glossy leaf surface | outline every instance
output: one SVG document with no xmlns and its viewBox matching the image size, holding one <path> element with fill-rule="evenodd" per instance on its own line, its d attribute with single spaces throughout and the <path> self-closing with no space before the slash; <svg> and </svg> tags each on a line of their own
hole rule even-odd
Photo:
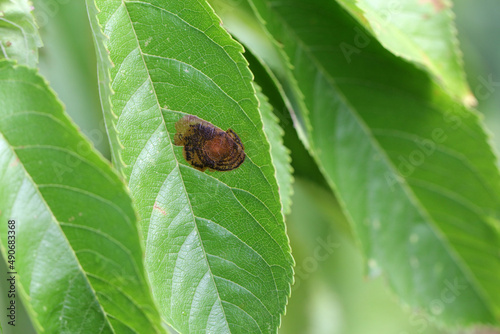
<svg viewBox="0 0 500 334">
<path fill-rule="evenodd" d="M 267 333 L 276 332 L 285 307 L 292 279 L 292 260 L 284 226 L 280 200 L 268 143 L 263 131 L 251 74 L 242 55 L 242 48 L 219 25 L 219 20 L 204 1 L 95 1 L 99 9 L 98 20 L 109 39 L 107 44 L 114 67 L 110 71 L 112 90 L 111 103 L 117 118 L 115 124 L 120 145 L 111 148 L 119 151 L 124 163 L 123 169 L 140 215 L 143 235 L 146 245 L 146 264 L 155 297 L 167 322 L 183 333 L 202 331 L 221 333 L 248 331 Z M 175 123 L 185 115 L 194 115 L 224 130 L 230 128 L 238 134 L 245 148 L 246 161 L 235 170 L 226 172 L 201 172 L 191 167 L 182 156 L 182 147 L 173 145 Z"/>
<path fill-rule="evenodd" d="M 3 60 L 0 64 L 0 218 L 4 223 L 0 225 L 0 245 L 4 259 L 9 260 L 8 251 L 13 244 L 11 236 L 15 236 L 15 257 L 10 270 L 15 271 L 17 287 L 37 329 L 46 332 L 105 332 L 162 332 L 160 320 L 151 297 L 145 277 L 136 217 L 130 199 L 122 181 L 102 157 L 98 155 L 65 114 L 62 106 L 44 80 L 33 70 Z M 13 227 L 8 229 L 7 220 L 15 220 Z"/>
</svg>

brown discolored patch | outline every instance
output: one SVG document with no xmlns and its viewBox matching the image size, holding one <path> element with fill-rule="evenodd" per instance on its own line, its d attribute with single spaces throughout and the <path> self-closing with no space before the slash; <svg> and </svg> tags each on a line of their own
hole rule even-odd
<svg viewBox="0 0 500 334">
<path fill-rule="evenodd" d="M 20 161 L 18 157 L 17 157 L 8 165 L 11 167 L 16 167 L 19 163 Z"/>
<path fill-rule="evenodd" d="M 183 151 L 184 158 L 195 168 L 204 172 L 207 168 L 212 171 L 229 171 L 237 168 L 244 162 L 245 158 L 244 146 L 236 133 L 231 129 L 224 131 L 210 123 L 192 115 L 186 115 L 177 122 L 175 126 L 177 132 L 174 137 L 174 144 L 178 146 L 184 146 Z"/>
<path fill-rule="evenodd" d="M 438 12 L 447 8 L 446 4 L 445 4 L 444 0 L 420 0 L 420 3 L 431 3 L 434 7 L 435 11 Z"/>
<path fill-rule="evenodd" d="M 155 209 L 162 213 L 162 215 L 167 215 L 166 211 L 164 210 L 159 206 L 157 202 L 155 202 L 154 205 L 154 209 Z"/>
</svg>

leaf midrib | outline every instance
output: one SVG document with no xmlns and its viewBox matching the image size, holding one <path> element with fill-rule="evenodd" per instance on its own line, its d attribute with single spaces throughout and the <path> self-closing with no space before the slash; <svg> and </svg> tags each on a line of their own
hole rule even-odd
<svg viewBox="0 0 500 334">
<path fill-rule="evenodd" d="M 124 58 L 127 58 L 133 51 L 138 50 L 141 55 L 142 60 L 145 67 L 147 69 L 147 67 L 144 56 L 149 57 L 170 60 L 181 63 L 182 64 L 188 66 L 202 75 L 215 85 L 224 95 L 234 103 L 245 117 L 249 120 L 256 131 L 258 131 L 258 127 L 249 116 L 239 103 L 242 101 L 237 101 L 225 91 L 211 78 L 203 72 L 193 66 L 178 59 L 149 54 L 142 51 L 140 44 L 138 42 L 136 47 Z M 148 5 L 168 13 L 177 18 L 189 26 L 195 29 L 209 38 L 212 42 L 215 45 L 219 48 L 224 51 L 228 58 L 233 59 L 222 46 L 217 44 L 216 42 L 206 35 L 206 33 L 191 25 L 177 15 L 167 10 L 145 2 L 137 1 L 126 1 L 124 6 L 127 10 L 127 15 L 129 12 L 125 5 L 128 3 L 132 3 L 144 5 Z M 262 168 L 253 162 L 253 160 L 247 155 L 246 157 L 257 167 L 269 186 L 273 187 L 272 184 L 265 173 L 263 173 Z M 137 90 L 139 90 L 143 85 L 147 83 L 151 84 L 155 96 L 157 96 L 156 91 L 154 87 L 152 78 L 149 74 L 149 68 L 147 71 L 148 76 L 144 82 Z M 130 15 L 128 15 L 131 26 L 133 30 L 136 41 L 138 40 Z M 159 106 L 158 98 L 155 99 L 160 109 L 174 112 L 183 113 L 181 112 L 172 110 Z M 238 66 L 235 66 L 239 73 L 242 80 L 245 79 Z M 276 192 L 272 192 L 274 198 L 279 202 L 279 198 Z M 234 188 L 227 184 L 217 179 L 217 181 L 225 185 L 230 188 Z M 112 18 L 117 11 L 121 8 L 118 6 L 111 16 Z M 118 75 L 120 67 L 124 65 L 122 62 L 117 71 L 115 77 Z M 119 116 L 117 123 L 117 125 L 121 122 L 121 117 Z M 166 130 L 166 125 L 162 119 L 163 126 Z M 274 213 L 273 214 L 274 218 L 279 222 Z M 251 195 L 258 198 L 255 194 Z M 167 129 L 167 134 L 169 134 Z"/>
<path fill-rule="evenodd" d="M 182 188 L 189 206 L 193 225 L 202 250 L 205 262 L 209 271 L 212 282 L 217 292 L 217 299 L 221 307 L 225 321 L 225 325 L 229 330 L 229 323 L 227 319 L 218 288 L 214 278 L 214 275 L 209 264 L 206 251 L 194 217 L 195 217 L 194 213 L 180 169 L 178 160 L 176 159 L 174 154 L 175 166 L 168 174 L 165 179 L 175 170 L 177 170 L 181 180 Z M 137 43 L 137 47 L 141 56 L 142 62 L 147 74 L 155 99 L 157 106 L 157 112 L 161 115 L 159 115 L 164 128 L 167 134 L 169 134 L 164 118 L 161 111 L 161 107 L 159 104 L 159 100 L 148 68 L 145 60 L 143 52 L 139 43 L 139 40 L 137 35 L 127 6 L 127 2 L 123 1 L 122 3 L 128 16 L 129 22 Z M 172 153 L 174 152 L 173 146 L 169 136 L 168 142 Z M 148 225 L 148 235 L 150 230 Z M 148 241 L 148 237 L 144 238 Z M 191 323 L 188 321 L 189 327 Z M 135 162 L 133 168 L 135 167 Z M 172 310 L 172 305 L 170 307 Z"/>
<path fill-rule="evenodd" d="M 134 3 L 152 7 L 176 17 L 177 18 L 190 27 L 201 33 L 207 37 L 213 44 L 219 48 L 224 51 L 228 58 L 233 59 L 227 52 L 225 48 L 215 42 L 211 37 L 207 35 L 205 31 L 202 31 L 174 13 L 165 9 L 152 4 L 141 1 L 133 0 L 131 1 L 125 1 L 125 3 Z M 217 86 L 221 92 L 228 97 L 231 101 L 235 102 L 243 113 L 249 120 L 251 122 L 255 129 L 259 129 L 256 125 L 241 106 L 239 102 L 235 100 L 230 96 L 211 78 L 201 71 L 190 64 L 188 64 L 177 59 L 163 57 L 156 55 L 152 55 L 143 52 L 139 44 L 138 47 L 142 55 L 164 59 L 170 59 L 179 62 L 188 66 L 192 68 L 200 73 L 207 78 Z M 241 79 L 245 79 L 235 61 L 235 69 L 238 70 Z M 130 22 L 134 31 L 134 35 L 136 36 L 136 40 L 138 41 L 137 36 L 135 33 L 135 28 L 133 27 L 133 23 L 129 15 Z M 147 69 L 147 67 L 143 57 L 142 57 L 145 65 Z M 148 72 L 149 79 L 153 82 L 150 77 Z M 213 23 L 210 27 L 214 27 Z"/>
<path fill-rule="evenodd" d="M 123 2 L 126 10 L 130 25 L 133 31 L 142 62 L 147 74 L 147 80 L 148 80 L 154 95 L 157 108 L 160 114 L 162 124 L 160 126 L 164 128 L 169 138 L 169 145 L 172 153 L 174 151 L 168 130 L 161 110 L 163 110 L 159 104 L 159 100 L 147 65 L 144 56 L 163 58 L 167 58 L 159 56 L 147 54 L 142 51 L 131 17 L 126 4 L 129 3 L 140 3 L 144 5 L 150 5 L 153 7 L 158 8 L 158 7 L 150 4 L 138 1 Z M 177 170 L 179 174 L 185 195 L 189 205 L 192 218 L 196 231 L 196 233 L 201 245 L 207 266 L 209 269 L 214 286 L 217 290 L 217 297 L 224 313 L 225 319 L 227 319 L 220 294 L 211 269 L 207 256 L 208 254 L 205 249 L 196 222 L 196 217 L 193 210 L 183 179 L 179 161 L 177 159 L 174 154 L 175 164 L 176 164 L 169 175 L 175 170 Z M 224 185 L 233 192 L 233 190 L 238 190 L 247 193 L 264 205 L 264 206 L 272 215 L 275 221 L 279 224 L 279 221 L 276 216 L 262 200 L 254 194 L 246 190 L 238 188 L 234 188 L 212 176 L 205 174 L 209 177 Z M 284 258 L 287 258 L 286 253 L 280 244 L 248 210 L 233 193 L 234 198 L 239 204 L 252 218 L 260 226 L 264 232 L 270 236 L 273 241 L 277 244 L 282 253 Z M 238 105 L 238 107 L 245 116 L 252 124 L 255 129 L 257 129 L 257 127 L 240 104 L 225 92 L 216 82 L 213 83 L 229 98 Z M 261 167 L 255 164 L 250 157 L 246 156 L 259 171 L 264 177 L 267 183 L 272 186 L 267 177 L 263 172 Z M 270 272 L 273 278 L 273 283 L 276 291 L 278 292 L 276 279 L 270 265 L 264 260 L 270 269 Z M 219 45 L 209 37 L 209 38 L 217 47 L 222 48 L 228 57 L 232 59 L 225 49 Z M 213 82 L 207 75 L 191 65 L 187 64 L 194 69 L 208 78 Z M 244 78 L 238 66 L 235 66 L 238 70 L 242 79 Z M 181 62 L 179 59 L 168 58 L 170 60 Z M 206 33 L 196 28 L 195 29 L 207 36 Z M 262 305 L 268 310 L 261 300 L 257 298 Z M 272 320 L 275 321 L 275 318 L 270 312 Z M 169 13 L 177 17 L 178 16 L 170 12 Z M 226 325 L 230 324 L 226 320 Z M 275 192 L 272 196 L 276 197 Z M 262 331 L 259 324 L 259 330 Z M 184 22 L 186 22 L 183 19 L 179 18 Z M 160 7 L 159 9 L 166 11 Z M 286 270 L 281 265 L 280 267 Z M 258 255 L 262 258 L 261 254 Z"/>
<path fill-rule="evenodd" d="M 440 144 L 436 143 L 435 151 L 436 150 L 447 156 L 458 160 L 472 172 L 472 173 L 483 181 L 480 173 L 476 166 L 472 165 L 468 159 L 464 155 L 457 151 Z M 411 141 L 410 137 L 421 139 L 427 139 L 416 134 L 411 133 L 392 129 L 382 128 L 372 128 L 372 133 L 378 133 L 382 136 L 391 136 L 396 137 L 403 140 Z M 493 198 L 497 195 L 493 189 L 491 183 L 487 183 L 481 182 L 482 186 L 488 189 Z M 485 213 L 477 211 L 476 214 L 481 215 Z M 459 197 L 463 197 L 458 194 L 455 194 Z"/>
</svg>

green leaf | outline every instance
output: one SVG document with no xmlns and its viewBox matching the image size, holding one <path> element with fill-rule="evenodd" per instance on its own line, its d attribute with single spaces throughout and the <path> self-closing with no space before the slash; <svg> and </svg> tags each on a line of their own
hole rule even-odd
<svg viewBox="0 0 500 334">
<path fill-rule="evenodd" d="M 125 164 L 124 171 L 139 212 L 146 249 L 145 261 L 155 298 L 166 321 L 177 330 L 184 333 L 196 332 L 235 333 L 244 331 L 270 333 L 276 332 L 289 295 L 293 264 L 281 211 L 281 204 L 268 142 L 265 136 L 250 72 L 242 55 L 243 49 L 219 25 L 219 20 L 204 1 L 188 1 L 184 2 L 100 0 L 95 2 L 99 9 L 98 20 L 109 39 L 107 46 L 114 66 L 111 70 L 113 95 L 111 99 L 119 141 L 123 146 L 114 146 L 111 150 L 119 150 Z M 245 148 L 246 160 L 239 168 L 228 172 L 201 172 L 191 167 L 182 156 L 182 147 L 174 146 L 175 123 L 186 114 L 197 116 L 224 130 L 231 128 L 240 136 Z"/>
<path fill-rule="evenodd" d="M 0 0 L 0 59 L 12 59 L 17 60 L 19 64 L 24 64 L 35 68 L 38 61 L 38 49 L 42 44 L 31 10 L 29 1 L 25 0 Z"/>
<path fill-rule="evenodd" d="M 415 334 L 439 334 L 456 332 L 436 328 L 423 313 L 412 314 L 408 308 L 402 308 L 393 294 L 387 287 L 385 277 L 378 277 L 368 281 L 363 277 L 364 260 L 349 234 L 343 229 L 348 227 L 348 223 L 339 206 L 335 204 L 335 199 L 329 191 L 297 176 L 294 183 L 294 193 L 291 213 L 287 218 L 287 232 L 290 238 L 296 263 L 296 274 L 291 298 L 287 307 L 287 315 L 283 318 L 281 330 L 283 334 L 323 333 L 350 334 L 368 333 Z"/>
<path fill-rule="evenodd" d="M 290 211 L 291 205 L 291 197 L 293 193 L 292 185 L 293 181 L 290 152 L 283 144 L 283 138 L 284 132 L 279 124 L 279 120 L 273 112 L 273 108 L 266 97 L 263 93 L 261 87 L 256 84 L 254 85 L 257 91 L 257 95 L 259 102 L 262 119 L 264 126 L 264 131 L 271 146 L 271 154 L 274 165 L 276 169 L 276 178 L 278 183 L 280 196 L 283 208 L 283 212 L 286 216 Z"/>
<path fill-rule="evenodd" d="M 87 333 L 106 332 L 162 332 L 161 323 L 150 294 L 144 272 L 141 247 L 135 214 L 124 184 L 105 161 L 82 136 L 64 113 L 62 106 L 44 80 L 32 69 L 2 61 L 0 65 L 0 221 L 0 245 L 4 258 L 8 259 L 9 244 L 7 220 L 15 220 L 15 262 L 11 271 L 17 272 L 16 285 L 38 331 L 49 332 L 83 332 Z"/>
<path fill-rule="evenodd" d="M 113 66 L 110 58 L 108 49 L 106 48 L 107 36 L 103 33 L 102 28 L 97 19 L 98 10 L 95 4 L 94 0 L 86 0 L 86 5 L 95 46 L 96 51 L 97 65 L 98 83 L 100 95 L 100 100 L 103 113 L 103 118 L 105 123 L 109 141 L 111 154 L 111 161 L 124 178 L 123 169 L 125 165 L 121 157 L 121 150 L 115 148 L 123 147 L 119 141 L 115 124 L 117 119 L 116 115 L 113 111 L 111 99 L 113 92 L 111 86 L 111 75 L 110 70 Z"/>
<path fill-rule="evenodd" d="M 272 68 L 272 70 L 269 74 L 277 89 L 282 95 L 283 101 L 290 111 L 298 136 L 302 141 L 305 147 L 309 148 L 309 141 L 306 129 L 310 130 L 311 128 L 307 118 L 302 117 L 301 113 L 295 113 L 294 110 L 299 110 L 306 111 L 307 107 L 304 103 L 302 95 L 293 93 L 300 91 L 297 81 L 291 72 L 289 58 L 283 50 L 280 43 L 271 37 L 268 31 L 262 27 L 256 19 L 248 2 L 247 1 L 235 3 L 231 1 L 221 0 L 211 0 L 210 3 L 216 10 L 223 20 L 225 27 L 243 43 L 262 64 L 265 69 Z"/>
<path fill-rule="evenodd" d="M 343 6 L 345 10 L 349 12 L 355 19 L 359 21 L 359 23 L 369 30 L 371 29 L 370 25 L 368 21 L 364 15 L 364 13 L 359 7 L 357 4 L 358 0 L 337 0 L 338 3 Z M 391 9 L 400 4 L 397 4 L 391 3 Z"/>
<path fill-rule="evenodd" d="M 467 105 L 473 105 L 477 103 L 468 86 L 466 78 L 454 20 L 454 15 L 451 8 L 451 2 L 447 0 L 408 0 L 391 2 L 375 0 L 360 0 L 356 2 L 358 8 L 354 8 L 352 0 L 340 0 L 339 2 L 366 28 L 375 36 L 383 46 L 396 55 L 413 62 L 423 67 L 453 96 L 462 101 Z M 370 43 L 370 39 L 360 29 L 358 35 L 353 40 L 345 41 L 339 46 L 348 59 L 354 57 L 363 52 L 365 45 Z"/>
<path fill-rule="evenodd" d="M 299 89 L 291 92 L 296 100 L 303 98 L 307 110 L 296 104 L 294 108 L 312 127 L 302 129 L 308 134 L 311 151 L 330 185 L 335 191 L 358 235 L 372 275 L 382 269 L 388 277 L 391 285 L 401 298 L 412 306 L 425 309 L 440 321 L 448 324 L 497 323 L 500 316 L 500 286 L 496 283 L 500 273 L 499 251 L 500 178 L 493 154 L 477 114 L 466 109 L 447 95 L 423 73 L 389 53 L 373 41 L 349 65 L 338 47 L 342 42 L 354 40 L 360 30 L 336 3 L 317 0 L 306 3 L 298 1 L 279 2 L 252 0 L 252 4 L 269 33 L 273 35 L 290 61 L 290 74 L 296 80 Z M 265 53 L 257 46 L 253 51 L 265 60 Z M 277 75 L 280 81 L 286 81 L 289 77 Z"/>
</svg>

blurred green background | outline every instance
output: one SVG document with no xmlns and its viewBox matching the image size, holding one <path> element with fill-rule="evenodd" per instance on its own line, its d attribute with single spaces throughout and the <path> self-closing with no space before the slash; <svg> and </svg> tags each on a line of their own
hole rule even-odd
<svg viewBox="0 0 500 334">
<path fill-rule="evenodd" d="M 288 133 L 286 141 L 296 158 L 293 164 L 297 172 L 291 213 L 287 217 L 288 232 L 297 266 L 296 271 L 296 282 L 279 334 L 305 333 L 318 334 L 358 334 L 381 333 L 387 334 L 420 333 L 459 333 L 441 329 L 423 314 L 410 310 L 399 302 L 391 292 L 382 276 L 367 278 L 363 260 L 348 226 L 332 195 L 319 178 L 314 176 L 317 172 L 303 156 L 303 148 L 293 134 Z M 39 24 L 44 46 L 40 51 L 40 70 L 64 103 L 70 116 L 104 156 L 109 158 L 109 149 L 100 107 L 94 47 L 84 1 L 50 0 L 34 0 L 35 11 Z M 484 114 L 485 125 L 491 132 L 496 151 L 500 151 L 500 23 L 498 19 L 500 4 L 497 0 L 467 1 L 456 0 L 454 6 L 460 42 L 469 83 L 478 101 L 477 109 Z M 18 313 L 18 326 L 14 329 L 4 325 L 4 333 L 34 333 L 26 314 Z M 278 110 L 282 110 L 276 90 L 267 91 L 270 99 Z M 5 291 L 6 281 L 1 279 L 0 290 Z M 5 300 L 0 298 L 0 308 L 4 307 Z M 256 69 L 257 80 L 260 72 Z"/>
</svg>

